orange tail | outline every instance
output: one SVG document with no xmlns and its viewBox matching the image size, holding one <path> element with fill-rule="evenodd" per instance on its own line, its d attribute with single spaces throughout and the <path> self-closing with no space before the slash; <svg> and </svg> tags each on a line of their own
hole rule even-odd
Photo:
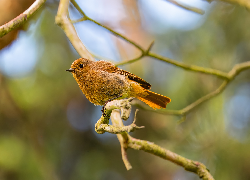
<svg viewBox="0 0 250 180">
<path fill-rule="evenodd" d="M 146 97 L 144 93 L 140 95 L 139 93 L 138 96 L 136 98 L 144 102 L 154 109 L 166 108 L 166 105 L 171 102 L 171 99 L 165 96 L 152 92 L 153 91 L 146 90 L 147 94 Z"/>
</svg>

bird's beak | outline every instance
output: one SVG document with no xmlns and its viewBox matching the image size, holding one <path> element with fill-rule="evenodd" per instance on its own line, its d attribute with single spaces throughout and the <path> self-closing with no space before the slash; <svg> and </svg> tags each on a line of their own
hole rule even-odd
<svg viewBox="0 0 250 180">
<path fill-rule="evenodd" d="M 71 72 L 73 72 L 76 71 L 72 68 L 71 68 L 65 71 Z"/>
</svg>

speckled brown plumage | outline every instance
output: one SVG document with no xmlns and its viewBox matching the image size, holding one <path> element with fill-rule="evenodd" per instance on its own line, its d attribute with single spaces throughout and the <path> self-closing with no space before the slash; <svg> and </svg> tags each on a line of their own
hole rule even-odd
<svg viewBox="0 0 250 180">
<path fill-rule="evenodd" d="M 81 58 L 76 60 L 72 63 L 71 67 L 68 71 L 72 72 L 73 76 L 77 82 L 80 88 L 85 95 L 88 100 L 96 105 L 104 105 L 107 101 L 115 99 L 120 99 L 124 98 L 135 97 L 144 102 L 153 108 L 165 108 L 167 104 L 171 101 L 170 98 L 164 96 L 147 90 L 152 86 L 144 80 L 133 74 L 129 72 L 123 70 L 117 67 L 113 63 L 106 61 L 102 60 L 98 61 L 93 61 L 83 58 Z"/>
</svg>

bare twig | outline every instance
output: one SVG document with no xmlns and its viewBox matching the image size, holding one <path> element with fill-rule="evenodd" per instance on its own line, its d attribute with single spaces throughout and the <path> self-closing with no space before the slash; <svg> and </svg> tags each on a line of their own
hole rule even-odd
<svg viewBox="0 0 250 180">
<path fill-rule="evenodd" d="M 81 40 L 79 38 L 73 25 L 69 19 L 68 16 L 68 14 L 69 0 L 60 0 L 60 2 L 56 18 L 55 20 L 57 24 L 58 25 L 63 29 L 66 35 L 69 39 L 73 46 L 79 54 L 82 57 L 87 58 L 91 60 L 94 60 L 93 56 L 92 56 L 83 44 Z"/>
<path fill-rule="evenodd" d="M 231 81 L 240 73 L 245 70 L 250 69 L 250 61 L 248 61 L 243 63 L 237 64 L 233 67 L 231 71 L 227 73 L 228 80 L 224 80 L 223 82 L 217 89 L 210 93 L 204 96 L 180 110 L 161 110 L 157 111 L 157 113 L 173 115 L 184 115 L 188 114 L 188 113 L 199 105 L 209 100 L 224 91 L 224 90 Z M 147 110 L 155 112 L 154 110 L 147 108 Z M 141 108 L 145 109 L 144 107 Z"/>
<path fill-rule="evenodd" d="M 14 29 L 20 26 L 26 22 L 41 6 L 47 1 L 45 0 L 36 0 L 28 9 L 18 16 L 7 23 L 1 26 L 0 27 L 0 38 L 2 37 Z"/>
<path fill-rule="evenodd" d="M 105 26 L 98 22 L 92 19 L 85 14 L 76 2 L 75 0 L 71 0 L 71 1 L 74 6 L 83 16 L 84 17 L 80 19 L 84 21 L 87 20 L 88 20 L 106 29 L 116 36 L 117 36 L 123 39 L 129 43 L 133 45 L 139 49 L 139 50 L 143 51 L 143 48 L 139 45 L 138 44 L 133 42 L 126 37 L 120 34 L 115 31 L 114 31 L 110 28 L 106 26 Z"/>
<path fill-rule="evenodd" d="M 182 68 L 186 70 L 197 72 L 203 73 L 206 74 L 214 75 L 220 78 L 224 79 L 228 79 L 227 73 L 223 72 L 222 71 L 210 68 L 206 68 L 194 65 L 191 65 L 187 64 L 167 58 L 151 52 L 149 52 L 147 56 L 163 61 L 174 65 L 178 67 Z"/>
<path fill-rule="evenodd" d="M 174 0 L 166 0 L 169 2 L 177 6 L 187 10 L 190 11 L 203 15 L 205 12 L 202 10 L 198 8 L 190 6 L 186 4 L 181 3 Z"/>
</svg>

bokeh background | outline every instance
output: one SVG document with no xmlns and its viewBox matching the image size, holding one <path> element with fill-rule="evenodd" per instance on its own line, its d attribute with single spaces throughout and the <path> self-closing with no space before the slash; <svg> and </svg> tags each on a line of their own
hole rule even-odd
<svg viewBox="0 0 250 180">
<path fill-rule="evenodd" d="M 101 115 L 101 108 L 90 103 L 81 92 L 71 74 L 66 72 L 73 61 L 79 57 L 62 30 L 54 23 L 59 1 L 53 0 L 48 0 L 43 8 L 22 27 L 0 40 L 0 179 L 7 180 L 60 180 L 123 180 L 127 179 L 136 180 L 152 179 L 163 180 L 178 180 L 199 179 L 196 174 L 191 173 L 172 163 L 141 151 L 128 150 L 128 157 L 133 167 L 131 171 L 126 170 L 121 158 L 119 141 L 115 135 L 106 133 L 99 136 L 94 130 L 94 125 Z M 138 43 L 146 49 L 154 39 L 153 52 L 182 62 L 221 70 L 227 72 L 236 64 L 250 60 L 250 10 L 239 6 L 221 2 L 208 2 L 199 0 L 181 1 L 205 10 L 205 14 L 201 15 L 188 11 L 162 0 L 105 0 L 78 1 L 78 3 L 87 15 Z M 199 161 L 205 164 L 215 179 L 225 180 L 234 179 L 249 180 L 250 174 L 250 70 L 246 70 L 234 79 L 223 93 L 201 105 L 190 113 L 184 122 L 178 123 L 181 117 L 166 115 L 140 110 L 137 116 L 137 125 L 142 125 L 147 128 L 131 133 L 132 137 L 150 141 L 190 159 Z M 120 67 L 141 77 L 152 84 L 152 90 L 169 97 L 173 100 L 166 108 L 176 110 L 181 109 L 215 89 L 221 84 L 222 80 L 214 76 L 187 71 L 155 59 L 145 58 L 135 63 Z M 78 35 L 89 50 L 98 59 L 104 59 L 116 62 L 132 59 L 141 53 L 136 48 L 111 34 L 106 30 L 89 21 L 74 24 Z M 30 6 L 33 1 L 29 0 L 1 0 L 0 19 L 1 25 L 12 19 Z M 72 19 L 77 19 L 82 16 L 71 6 L 70 15 Z M 133 116 L 125 123 L 131 124 Z"/>
</svg>

